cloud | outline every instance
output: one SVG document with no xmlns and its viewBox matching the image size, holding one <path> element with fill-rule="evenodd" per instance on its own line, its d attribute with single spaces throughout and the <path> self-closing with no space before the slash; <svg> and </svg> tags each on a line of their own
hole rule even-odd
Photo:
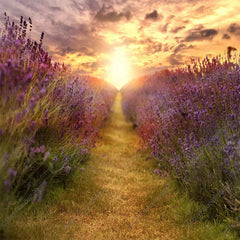
<svg viewBox="0 0 240 240">
<path fill-rule="evenodd" d="M 58 55 L 62 56 L 66 56 L 67 54 L 71 54 L 75 53 L 80 55 L 78 56 L 95 56 L 96 54 L 109 47 L 108 43 L 100 36 L 99 36 L 97 31 L 92 31 L 92 27 L 87 24 L 80 24 L 76 22 L 70 25 L 63 22 L 62 21 L 56 22 L 53 19 L 46 32 L 46 39 L 55 51 L 51 54 L 59 59 Z M 56 31 L 56 29 L 61 29 L 61 31 Z"/>
<path fill-rule="evenodd" d="M 189 34 L 185 39 L 185 41 L 189 42 L 193 41 L 197 41 L 210 40 L 219 33 L 218 32 L 218 31 L 214 29 L 206 29 L 202 30 L 201 31 L 202 27 L 201 25 L 200 27 L 196 29 L 190 30 Z"/>
<path fill-rule="evenodd" d="M 61 47 L 63 46 L 59 47 L 58 46 L 56 53 L 57 51 L 57 54 L 61 55 L 59 56 L 64 56 L 69 53 L 73 53 L 77 51 L 72 48 L 68 46 L 66 47 Z"/>
<path fill-rule="evenodd" d="M 167 32 L 169 23 L 166 23 L 165 25 L 160 28 L 160 31 L 163 33 Z"/>
<path fill-rule="evenodd" d="M 147 53 L 151 54 L 155 54 L 156 53 L 161 52 L 163 45 L 163 44 L 159 42 L 155 42 L 157 43 L 152 43 L 154 44 L 150 45 L 146 48 Z"/>
<path fill-rule="evenodd" d="M 152 11 L 154 12 L 148 13 L 145 15 L 145 20 L 156 20 L 164 18 L 163 17 L 163 16 L 159 14 L 157 10 Z"/>
<path fill-rule="evenodd" d="M 170 45 L 167 43 L 165 45 L 164 43 L 162 50 L 163 52 L 167 52 L 173 49 L 174 48 L 173 44 L 172 46 L 168 46 Z"/>
<path fill-rule="evenodd" d="M 240 36 L 240 25 L 236 23 L 233 23 L 229 26 L 228 31 L 228 32 L 233 34 L 236 35 Z"/>
<path fill-rule="evenodd" d="M 185 29 L 185 26 L 179 26 L 174 28 L 170 31 L 173 33 L 178 33 L 180 30 Z"/>
<path fill-rule="evenodd" d="M 160 26 L 160 30 L 163 34 L 164 33 L 168 31 L 168 27 L 171 22 L 171 20 L 176 16 L 174 15 L 170 15 L 166 18 L 166 22 L 161 28 Z"/>
<path fill-rule="evenodd" d="M 100 65 L 99 64 L 98 62 L 88 62 L 84 63 L 81 63 L 81 66 L 83 66 L 85 70 L 92 71 L 90 72 L 95 71 L 96 71 Z"/>
<path fill-rule="evenodd" d="M 163 45 L 161 42 L 155 41 L 154 42 L 151 38 L 147 38 L 145 39 L 144 39 L 138 42 L 140 43 L 140 44 L 145 46 L 145 52 L 149 55 L 157 53 L 162 51 Z"/>
<path fill-rule="evenodd" d="M 79 54 L 77 55 L 79 56 L 95 56 L 95 54 L 93 50 L 94 49 L 89 48 L 85 46 L 78 49 Z"/>
<path fill-rule="evenodd" d="M 179 52 L 187 49 L 191 49 L 195 47 L 192 45 L 187 46 L 186 44 L 179 44 L 174 50 L 174 54 L 178 53 Z"/>
<path fill-rule="evenodd" d="M 50 7 L 51 12 L 52 11 L 56 11 L 54 12 L 60 11 L 61 13 L 62 9 L 63 8 L 57 7 Z"/>
<path fill-rule="evenodd" d="M 108 8 L 103 5 L 103 6 L 97 13 L 95 17 L 95 19 L 101 22 L 117 22 L 121 20 L 123 18 L 127 18 L 125 19 L 130 20 L 131 16 L 131 12 L 130 11 L 122 12 L 119 13 L 115 11 L 113 7 L 108 7 Z"/>
<path fill-rule="evenodd" d="M 100 8 L 98 0 L 89 0 L 85 2 L 87 3 L 86 4 L 91 11 L 96 11 Z"/>
<path fill-rule="evenodd" d="M 180 55 L 173 54 L 171 55 L 167 58 L 167 62 L 168 62 L 172 65 L 179 65 L 183 63 L 182 61 L 183 57 L 184 56 Z"/>
<path fill-rule="evenodd" d="M 198 13 L 203 13 L 207 10 L 209 9 L 203 5 L 199 7 L 196 9 L 197 14 Z"/>
<path fill-rule="evenodd" d="M 226 39 L 227 40 L 231 38 L 230 35 L 226 34 L 225 33 L 222 37 L 222 39 Z"/>
<path fill-rule="evenodd" d="M 166 20 L 169 24 L 171 20 L 172 19 L 176 16 L 174 15 L 169 15 Z"/>
</svg>

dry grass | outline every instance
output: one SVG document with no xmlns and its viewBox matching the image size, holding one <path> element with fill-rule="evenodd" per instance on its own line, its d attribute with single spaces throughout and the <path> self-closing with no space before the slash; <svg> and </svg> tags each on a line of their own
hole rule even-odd
<svg viewBox="0 0 240 240">
<path fill-rule="evenodd" d="M 48 204 L 42 204 L 36 208 L 24 213 L 9 226 L 8 231 L 8 239 L 56 239 L 105 240 L 150 239 L 154 240 L 167 239 L 235 239 L 233 238 L 225 238 L 227 235 L 222 235 L 218 238 L 216 238 L 219 227 L 214 228 L 213 225 L 201 224 L 197 228 L 196 224 L 186 225 L 190 218 L 194 207 L 192 203 L 185 204 L 186 199 L 184 197 L 180 198 L 179 194 L 175 193 L 168 187 L 166 179 L 160 179 L 149 172 L 153 164 L 150 160 L 146 161 L 148 154 L 138 150 L 140 146 L 139 142 L 140 140 L 131 124 L 126 122 L 122 113 L 121 106 L 121 99 L 119 94 L 114 105 L 114 110 L 111 120 L 102 131 L 103 137 L 98 145 L 92 152 L 92 156 L 84 176 L 80 175 L 76 177 L 74 184 L 66 190 L 61 190 L 57 193 L 48 197 Z M 214 238 L 204 238 L 212 233 Z"/>
</svg>

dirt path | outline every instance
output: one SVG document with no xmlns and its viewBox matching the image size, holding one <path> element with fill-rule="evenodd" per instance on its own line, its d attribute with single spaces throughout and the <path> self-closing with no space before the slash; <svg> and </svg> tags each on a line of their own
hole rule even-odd
<svg viewBox="0 0 240 240">
<path fill-rule="evenodd" d="M 76 223 L 80 225 L 79 229 L 74 235 L 75 239 L 157 239 L 175 239 L 177 230 L 169 231 L 172 225 L 167 221 L 162 221 L 160 213 L 156 208 L 161 197 L 160 193 L 156 193 L 158 187 L 162 188 L 165 182 L 161 181 L 149 171 L 150 164 L 145 160 L 144 154 L 137 151 L 140 147 L 139 143 L 140 139 L 137 135 L 131 124 L 126 122 L 122 112 L 120 95 L 118 95 L 113 110 L 111 121 L 103 130 L 103 137 L 100 145 L 95 148 L 92 155 L 92 162 L 91 166 L 94 171 L 94 180 L 100 189 L 92 199 L 92 203 L 100 198 L 103 203 L 101 207 L 89 210 L 76 219 Z"/>
</svg>

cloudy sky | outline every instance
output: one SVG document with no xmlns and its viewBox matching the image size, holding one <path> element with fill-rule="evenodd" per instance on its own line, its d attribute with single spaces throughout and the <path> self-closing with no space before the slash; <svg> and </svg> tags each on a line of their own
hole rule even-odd
<svg viewBox="0 0 240 240">
<path fill-rule="evenodd" d="M 229 45 L 240 49 L 240 4 L 238 0 L 122 0 L 40 0 L 36 1 L 28 0 L 0 0 L 0 8 L 1 20 L 5 10 L 11 19 L 18 20 L 22 14 L 25 18 L 31 17 L 33 22 L 33 30 L 32 37 L 38 40 L 43 30 L 45 33 L 44 46 L 50 53 L 54 60 L 70 64 L 81 72 L 105 78 L 116 49 L 122 49 L 127 57 L 129 65 L 134 76 L 150 73 L 168 67 L 172 67 L 185 62 L 191 57 L 202 57 L 208 55 L 224 54 Z"/>
</svg>

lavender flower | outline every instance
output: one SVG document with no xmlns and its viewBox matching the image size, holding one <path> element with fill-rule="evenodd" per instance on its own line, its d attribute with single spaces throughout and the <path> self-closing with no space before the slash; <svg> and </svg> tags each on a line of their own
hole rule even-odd
<svg viewBox="0 0 240 240">
<path fill-rule="evenodd" d="M 9 169 L 8 170 L 9 177 L 11 181 L 17 176 L 17 171 L 15 169 L 11 168 Z"/>
<path fill-rule="evenodd" d="M 71 169 L 71 168 L 68 164 L 64 169 L 65 173 L 68 174 L 70 173 Z"/>
<path fill-rule="evenodd" d="M 4 188 L 5 192 L 10 192 L 11 183 L 12 183 L 10 179 L 8 179 L 4 181 Z"/>
</svg>

